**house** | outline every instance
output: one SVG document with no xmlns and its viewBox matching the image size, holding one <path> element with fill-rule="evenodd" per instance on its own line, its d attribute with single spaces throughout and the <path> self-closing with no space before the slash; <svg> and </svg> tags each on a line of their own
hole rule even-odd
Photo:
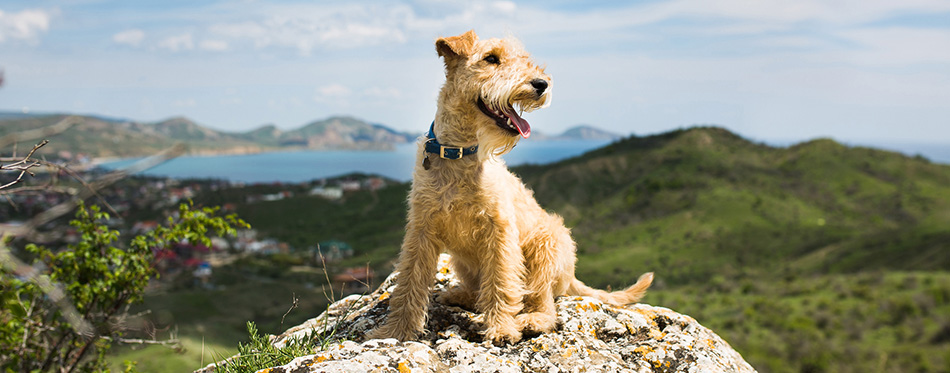
<svg viewBox="0 0 950 373">
<path fill-rule="evenodd" d="M 330 200 L 337 200 L 343 198 L 343 189 L 338 187 L 330 187 L 318 186 L 310 190 L 309 194 L 312 196 L 318 196 Z"/>
<path fill-rule="evenodd" d="M 344 191 L 357 191 L 361 189 L 361 185 L 359 181 L 340 181 L 339 183 L 339 187 Z"/>
<path fill-rule="evenodd" d="M 319 243 L 314 251 L 314 257 L 316 261 L 325 263 L 338 261 L 352 256 L 354 252 L 352 247 L 348 244 L 344 242 L 336 240 L 331 240 L 325 241 Z"/>
<path fill-rule="evenodd" d="M 365 188 L 371 191 L 375 191 L 380 189 L 386 186 L 386 181 L 381 178 L 375 177 L 371 177 L 366 179 L 364 183 L 365 184 Z"/>
</svg>

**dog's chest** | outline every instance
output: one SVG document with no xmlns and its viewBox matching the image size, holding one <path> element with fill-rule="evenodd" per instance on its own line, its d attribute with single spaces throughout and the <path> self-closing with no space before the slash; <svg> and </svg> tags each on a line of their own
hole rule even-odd
<svg viewBox="0 0 950 373">
<path fill-rule="evenodd" d="M 497 199 L 491 198 L 478 184 L 462 183 L 456 184 L 447 184 L 439 188 L 440 192 L 429 207 L 431 214 L 430 222 L 437 225 L 445 240 L 452 242 L 452 247 L 460 247 L 472 245 L 478 245 L 497 228 L 497 221 L 499 205 Z"/>
</svg>

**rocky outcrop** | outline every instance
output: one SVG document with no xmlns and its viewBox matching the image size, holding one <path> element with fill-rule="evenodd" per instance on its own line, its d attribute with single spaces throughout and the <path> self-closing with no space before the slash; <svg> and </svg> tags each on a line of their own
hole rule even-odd
<svg viewBox="0 0 950 373">
<path fill-rule="evenodd" d="M 266 370 L 271 373 L 288 372 L 619 372 L 755 372 L 753 368 L 722 339 L 690 317 L 664 308 L 640 304 L 623 307 L 615 307 L 587 297 L 562 297 L 557 300 L 558 326 L 557 332 L 527 336 L 517 344 L 498 346 L 482 340 L 479 330 L 481 326 L 480 315 L 464 309 L 431 302 L 425 333 L 418 341 L 404 342 L 393 340 L 363 340 L 362 336 L 385 320 L 388 307 L 388 298 L 394 287 L 393 274 L 375 292 L 367 296 L 352 295 L 331 305 L 326 313 L 288 330 L 271 341 L 278 347 L 296 338 L 309 338 L 314 335 L 332 333 L 347 339 L 322 351 L 299 357 L 288 364 Z M 443 255 L 432 296 L 456 284 L 456 279 L 447 264 L 447 256 Z"/>
</svg>

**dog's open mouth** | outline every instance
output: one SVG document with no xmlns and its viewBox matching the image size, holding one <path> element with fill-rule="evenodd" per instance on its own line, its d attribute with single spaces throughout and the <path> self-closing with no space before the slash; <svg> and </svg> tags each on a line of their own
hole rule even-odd
<svg viewBox="0 0 950 373">
<path fill-rule="evenodd" d="M 520 116 L 512 106 L 508 106 L 500 110 L 492 108 L 485 104 L 483 100 L 479 97 L 477 104 L 480 110 L 486 115 L 494 120 L 498 126 L 514 135 L 520 134 L 524 139 L 530 137 L 530 127 L 527 121 Z"/>
</svg>

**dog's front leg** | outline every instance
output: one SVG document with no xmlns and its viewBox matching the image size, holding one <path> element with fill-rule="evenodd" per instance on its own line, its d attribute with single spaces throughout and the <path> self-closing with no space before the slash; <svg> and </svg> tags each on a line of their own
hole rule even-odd
<svg viewBox="0 0 950 373">
<path fill-rule="evenodd" d="M 523 308 L 522 299 L 524 293 L 522 277 L 525 269 L 522 250 L 518 245 L 516 230 L 513 225 L 509 226 L 492 225 L 484 256 L 483 274 L 480 280 L 480 289 L 477 302 L 477 308 L 484 313 L 486 326 L 485 337 L 495 343 L 509 342 L 513 343 L 521 340 L 521 333 L 514 317 Z"/>
<path fill-rule="evenodd" d="M 390 299 L 390 311 L 385 324 L 368 334 L 369 339 L 386 338 L 394 338 L 404 341 L 414 339 L 423 330 L 429 299 L 430 289 L 436 273 L 440 244 L 435 233 L 428 230 L 411 220 L 407 227 L 407 232 L 404 239 L 397 268 L 396 286 Z"/>
</svg>

